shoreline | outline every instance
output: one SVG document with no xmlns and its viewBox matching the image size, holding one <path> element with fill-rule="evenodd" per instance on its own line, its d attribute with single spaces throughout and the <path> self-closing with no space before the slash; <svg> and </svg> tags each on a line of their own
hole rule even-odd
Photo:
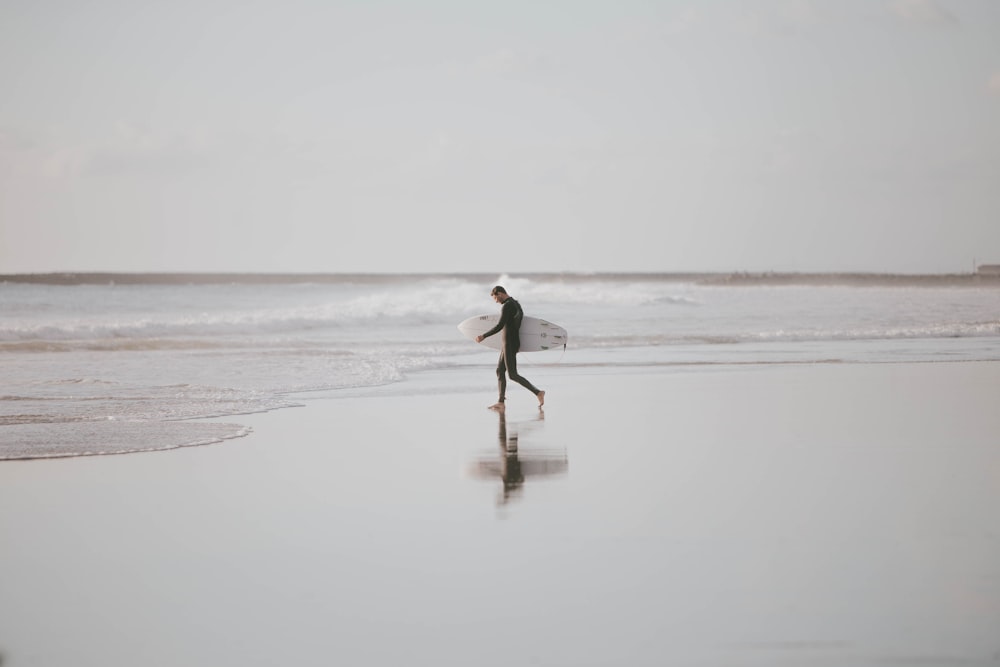
<svg viewBox="0 0 1000 667">
<path fill-rule="evenodd" d="M 0 443 L 0 467 L 5 463 L 145 454 L 191 448 L 222 446 L 252 436 L 255 431 L 247 424 L 260 416 L 303 408 L 315 402 L 384 398 L 405 398 L 428 394 L 443 396 L 465 393 L 491 384 L 482 379 L 493 375 L 492 363 L 460 368 L 437 368 L 412 371 L 403 379 L 388 383 L 367 386 L 303 390 L 276 394 L 291 403 L 257 411 L 175 420 L 157 420 L 130 422 L 102 421 L 16 423 L 0 425 L 0 434 L 22 431 L 18 446 L 12 447 Z M 564 374 L 619 376 L 668 374 L 732 373 L 830 366 L 996 365 L 1000 368 L 1000 361 L 988 359 L 856 361 L 833 359 L 827 360 L 743 361 L 733 360 L 714 362 L 693 361 L 592 363 L 588 362 L 522 363 L 522 370 L 531 376 L 554 377 Z M 89 433 L 104 431 L 101 450 L 75 451 L 64 448 L 81 429 Z M 138 446 L 134 441 L 146 438 L 159 438 L 186 430 L 199 432 L 198 439 L 177 444 L 163 443 L 152 446 Z M 516 384 L 509 384 L 509 393 L 518 394 Z"/>
<path fill-rule="evenodd" d="M 16 446 L 0 443 L 0 467 L 5 463 L 145 454 L 183 449 L 221 446 L 253 436 L 254 431 L 248 424 L 260 416 L 300 409 L 317 402 L 383 398 L 411 398 L 426 394 L 445 396 L 464 393 L 492 386 L 489 379 L 493 374 L 492 362 L 478 366 L 424 369 L 410 372 L 404 379 L 384 384 L 354 387 L 303 390 L 276 394 L 290 402 L 286 405 L 248 412 L 174 420 L 145 420 L 134 422 L 103 421 L 11 423 L 0 426 L 0 434 L 19 432 Z M 531 377 L 588 376 L 677 375 L 682 374 L 759 372 L 841 366 L 876 366 L 897 367 L 932 365 L 994 365 L 1000 369 L 1000 361 L 988 359 L 957 359 L 858 361 L 834 359 L 828 360 L 741 361 L 733 360 L 714 362 L 693 361 L 592 363 L 588 362 L 522 363 L 522 370 Z M 101 450 L 75 451 L 66 447 L 81 429 L 89 434 L 103 432 Z M 135 445 L 136 440 L 164 438 L 188 430 L 198 433 L 198 439 L 177 444 Z M 518 395 L 516 384 L 509 384 L 509 393 Z"/>
</svg>

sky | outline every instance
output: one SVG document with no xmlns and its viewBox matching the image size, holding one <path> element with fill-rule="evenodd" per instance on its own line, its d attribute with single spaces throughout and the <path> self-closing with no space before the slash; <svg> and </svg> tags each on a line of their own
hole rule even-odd
<svg viewBox="0 0 1000 667">
<path fill-rule="evenodd" d="M 995 0 L 505 0 L 499 3 L 452 0 L 179 0 L 138 3 L 125 0 L 3 0 L 0 11 L 0 273 L 67 271 L 359 272 L 856 271 L 919 273 L 969 272 L 978 263 L 1000 263 L 1000 3 Z"/>
</svg>

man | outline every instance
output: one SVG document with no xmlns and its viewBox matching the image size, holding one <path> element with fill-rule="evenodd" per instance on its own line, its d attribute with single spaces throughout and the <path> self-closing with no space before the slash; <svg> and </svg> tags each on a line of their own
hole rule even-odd
<svg viewBox="0 0 1000 667">
<path fill-rule="evenodd" d="M 529 390 L 537 397 L 540 409 L 544 404 L 545 392 L 538 389 L 517 372 L 517 353 L 520 347 L 519 332 L 523 317 L 523 311 L 519 303 L 508 295 L 504 287 L 496 285 L 491 292 L 491 296 L 502 306 L 500 320 L 496 326 L 476 338 L 477 342 L 502 331 L 502 346 L 497 369 L 499 396 L 498 402 L 489 408 L 502 411 L 505 407 L 506 375 Z"/>
</svg>

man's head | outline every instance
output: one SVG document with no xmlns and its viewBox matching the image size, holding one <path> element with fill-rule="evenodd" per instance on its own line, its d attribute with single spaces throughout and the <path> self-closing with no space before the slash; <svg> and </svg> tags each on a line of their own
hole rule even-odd
<svg viewBox="0 0 1000 667">
<path fill-rule="evenodd" d="M 498 285 L 494 287 L 491 291 L 491 295 L 497 303 L 502 303 L 509 297 L 504 287 Z"/>
</svg>

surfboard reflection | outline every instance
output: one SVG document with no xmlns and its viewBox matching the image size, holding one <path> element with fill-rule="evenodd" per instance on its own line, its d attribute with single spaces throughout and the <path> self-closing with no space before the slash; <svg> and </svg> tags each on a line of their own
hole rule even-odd
<svg viewBox="0 0 1000 667">
<path fill-rule="evenodd" d="M 534 445 L 538 431 L 544 424 L 545 413 L 540 410 L 534 419 L 509 422 L 504 411 L 497 411 L 499 456 L 482 457 L 472 462 L 469 467 L 469 473 L 473 478 L 493 480 L 499 477 L 502 482 L 502 491 L 497 500 L 497 505 L 505 505 L 520 497 L 526 478 L 562 475 L 568 471 L 568 458 L 564 449 L 541 449 Z M 528 445 L 527 451 L 520 449 L 524 444 Z"/>
</svg>

